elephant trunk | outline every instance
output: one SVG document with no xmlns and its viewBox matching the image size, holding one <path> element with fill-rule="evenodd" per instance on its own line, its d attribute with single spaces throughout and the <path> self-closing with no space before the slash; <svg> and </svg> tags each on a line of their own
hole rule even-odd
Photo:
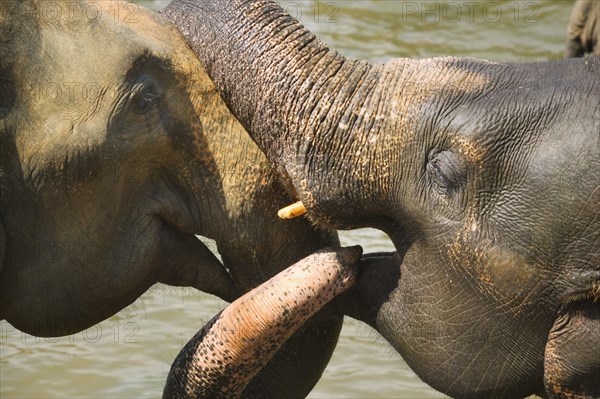
<svg viewBox="0 0 600 399">
<path fill-rule="evenodd" d="M 184 347 L 172 365 L 163 394 L 164 398 L 199 397 L 239 397 L 255 375 L 261 370 L 281 345 L 308 319 L 333 298 L 351 286 L 356 279 L 357 267 L 362 251 L 360 247 L 350 247 L 318 252 L 302 260 L 238 299 L 217 315 L 197 334 Z"/>
<path fill-rule="evenodd" d="M 354 188 L 360 187 L 374 199 L 381 190 L 378 184 L 389 165 L 373 162 L 378 152 L 374 147 L 380 145 L 376 137 L 367 135 L 371 131 L 376 131 L 385 120 L 380 112 L 385 105 L 384 99 L 393 73 L 411 60 L 403 60 L 392 65 L 375 67 L 365 62 L 347 59 L 330 49 L 275 3 L 268 0 L 214 0 L 174 0 L 163 12 L 164 16 L 177 26 L 198 56 L 231 110 L 249 132 L 291 189 L 318 220 L 332 227 L 343 228 L 351 227 L 338 221 L 352 219 L 359 207 L 362 215 L 370 211 L 371 204 L 361 199 Z M 349 166 L 354 173 L 346 173 Z M 342 213 L 344 217 L 330 217 Z"/>
</svg>

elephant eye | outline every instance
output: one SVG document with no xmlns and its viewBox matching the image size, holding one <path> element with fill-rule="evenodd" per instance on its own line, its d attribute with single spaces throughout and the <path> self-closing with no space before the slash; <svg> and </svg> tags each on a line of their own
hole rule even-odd
<svg viewBox="0 0 600 399">
<path fill-rule="evenodd" d="M 134 112 L 137 114 L 144 114 L 148 112 L 159 103 L 161 97 L 157 88 L 150 82 L 142 81 L 135 85 L 132 91 L 130 103 Z"/>
<path fill-rule="evenodd" d="M 426 168 L 427 174 L 432 187 L 442 195 L 451 195 L 459 189 L 466 181 L 466 168 L 463 162 L 458 159 L 454 153 L 448 150 L 444 150 L 433 155 L 428 162 Z"/>
</svg>

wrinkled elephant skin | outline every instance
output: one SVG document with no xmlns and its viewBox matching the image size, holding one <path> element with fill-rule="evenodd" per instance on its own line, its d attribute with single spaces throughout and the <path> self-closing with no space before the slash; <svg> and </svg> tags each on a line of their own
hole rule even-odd
<svg viewBox="0 0 600 399">
<path fill-rule="evenodd" d="M 313 223 L 330 228 L 376 227 L 389 234 L 398 252 L 392 256 L 380 256 L 381 265 L 371 272 L 363 271 L 355 288 L 343 296 L 348 313 L 373 325 L 400 354 L 423 381 L 454 398 L 521 397 L 536 393 L 553 396 L 558 387 L 578 396 L 597 391 L 600 383 L 598 365 L 581 354 L 562 355 L 572 347 L 585 352 L 592 341 L 600 342 L 593 311 L 580 312 L 580 307 L 598 309 L 600 276 L 600 59 L 596 57 L 536 63 L 500 63 L 463 58 L 395 59 L 376 65 L 346 58 L 326 46 L 275 3 L 268 0 L 175 0 L 163 12 L 188 40 L 231 109 L 307 209 Z M 560 318 L 574 320 L 565 331 L 571 338 L 556 341 L 553 333 Z M 555 373 L 553 353 L 561 359 L 560 367 L 571 370 L 568 376 Z M 574 362 L 579 358 L 589 362 L 580 370 Z"/>
<path fill-rule="evenodd" d="M 276 216 L 277 210 L 293 201 L 260 151 L 226 107 L 192 51 L 175 27 L 159 15 L 127 2 L 99 1 L 87 2 L 0 1 L 0 269 L 0 316 L 21 330 L 37 336 L 58 336 L 80 331 L 120 311 L 157 282 L 180 286 L 190 286 L 231 301 L 319 248 L 339 245 L 336 233 L 314 228 L 307 220 L 281 221 Z M 303 329 L 291 337 L 249 386 L 277 398 L 284 388 L 293 396 L 304 397 L 319 379 L 333 351 L 342 325 L 342 316 L 326 310 L 307 322 Z M 216 240 L 224 265 L 194 236 L 203 235 Z M 67 12 L 48 15 L 51 6 Z"/>
<path fill-rule="evenodd" d="M 238 299 L 207 323 L 199 333 L 195 335 L 182 350 L 173 364 L 163 394 L 163 398 L 239 398 L 251 379 L 263 368 L 275 352 L 291 334 L 299 328 L 313 315 L 336 296 L 350 287 L 356 279 L 356 268 L 362 252 L 359 246 L 329 251 L 320 251 L 300 261 Z M 244 392 L 247 397 L 262 397 L 262 392 Z"/>
</svg>

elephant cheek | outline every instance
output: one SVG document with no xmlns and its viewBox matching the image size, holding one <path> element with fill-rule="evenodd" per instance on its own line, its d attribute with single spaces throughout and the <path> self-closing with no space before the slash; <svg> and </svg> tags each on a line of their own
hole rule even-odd
<svg viewBox="0 0 600 399">
<path fill-rule="evenodd" d="M 302 260 L 238 299 L 209 322 L 182 350 L 173 364 L 162 397 L 238 397 L 251 380 L 266 364 L 282 344 L 308 319 L 334 297 L 350 287 L 356 279 L 356 268 L 362 251 L 359 246 L 326 252 L 321 251 Z"/>
</svg>

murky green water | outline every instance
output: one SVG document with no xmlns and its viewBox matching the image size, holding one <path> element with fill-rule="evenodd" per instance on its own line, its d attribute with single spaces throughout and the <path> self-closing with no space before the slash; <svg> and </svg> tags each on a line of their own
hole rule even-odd
<svg viewBox="0 0 600 399">
<path fill-rule="evenodd" d="M 30 398 L 122 398 L 159 397 L 171 363 L 181 347 L 201 326 L 223 307 L 223 303 L 193 290 L 156 286 L 131 306 L 105 322 L 73 336 L 50 339 L 37 338 L 21 333 L 5 322 L 0 322 L 0 396 Z M 281 1 L 282 6 L 297 17 L 324 41 L 348 56 L 382 62 L 392 57 L 468 56 L 503 61 L 527 61 L 560 58 L 563 52 L 566 24 L 573 1 L 396 1 L 337 1 Z M 436 398 L 442 396 L 419 381 L 398 356 L 370 328 L 348 319 L 333 359 L 320 382 L 309 397 L 316 398 Z M 384 234 L 374 230 L 362 230 L 344 234 L 344 244 L 361 243 L 367 251 L 388 250 L 392 248 Z M 167 1 L 139 1 L 143 5 L 155 9 L 163 8 Z"/>
</svg>

